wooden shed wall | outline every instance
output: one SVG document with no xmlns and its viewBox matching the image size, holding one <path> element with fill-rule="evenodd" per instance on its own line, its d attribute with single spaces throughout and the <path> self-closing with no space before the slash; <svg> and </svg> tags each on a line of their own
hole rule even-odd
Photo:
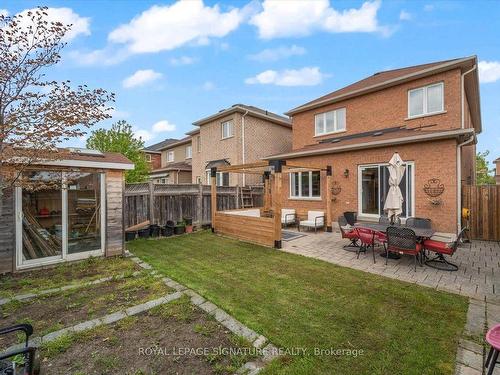
<svg viewBox="0 0 500 375">
<path fill-rule="evenodd" d="M 3 197 L 0 203 L 2 205 L 2 209 L 0 217 L 0 274 L 13 271 L 15 251 L 15 216 L 14 197 L 12 189 L 6 189 L 3 193 Z"/>
<path fill-rule="evenodd" d="M 108 170 L 106 174 L 106 220 L 107 224 L 106 229 L 106 256 L 121 255 L 124 251 L 124 237 L 123 204 L 124 182 L 123 171 L 114 171 Z"/>
</svg>

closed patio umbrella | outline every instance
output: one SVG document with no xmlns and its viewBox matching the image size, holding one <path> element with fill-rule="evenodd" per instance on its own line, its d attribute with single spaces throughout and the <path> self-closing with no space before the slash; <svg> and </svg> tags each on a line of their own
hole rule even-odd
<svg viewBox="0 0 500 375">
<path fill-rule="evenodd" d="M 390 222 L 394 222 L 395 218 L 401 215 L 402 211 L 403 196 L 399 185 L 401 181 L 405 171 L 405 167 L 403 161 L 397 152 L 392 156 L 389 162 L 388 171 L 389 169 L 389 190 L 385 202 L 384 206 L 384 210 L 389 218 L 392 218 Z"/>
</svg>

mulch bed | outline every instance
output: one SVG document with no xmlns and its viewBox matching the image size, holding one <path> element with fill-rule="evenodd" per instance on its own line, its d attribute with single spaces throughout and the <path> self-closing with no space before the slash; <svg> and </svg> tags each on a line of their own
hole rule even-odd
<svg viewBox="0 0 500 375">
<path fill-rule="evenodd" d="M 27 301 L 21 302 L 15 301 L 0 307 L 0 327 L 5 327 L 20 323 L 31 323 L 34 328 L 34 337 L 43 335 L 82 322 L 100 317 L 110 313 L 166 295 L 172 291 L 158 278 L 154 278 L 149 275 L 141 275 L 136 277 L 114 280 L 95 285 L 75 289 L 50 295 L 43 296 Z M 14 334 L 0 336 L 0 349 L 16 343 L 19 338 Z"/>
<path fill-rule="evenodd" d="M 40 290 L 60 287 L 71 284 L 84 282 L 115 275 L 123 273 L 129 273 L 140 270 L 140 267 L 129 259 L 118 257 L 112 258 L 91 258 L 86 260 L 70 263 L 62 263 L 54 267 L 26 272 L 22 272 L 15 274 L 0 276 L 0 285 L 2 285 L 0 292 L 0 298 L 13 296 L 17 294 L 32 293 Z"/>
<path fill-rule="evenodd" d="M 250 348 L 249 344 L 234 336 L 209 315 L 190 304 L 189 299 L 184 297 L 137 316 L 127 318 L 112 325 L 99 327 L 85 332 L 61 338 L 41 348 L 42 371 L 53 375 L 82 374 L 121 374 L 232 374 L 243 364 L 252 358 L 249 354 L 240 353 L 233 355 L 221 353 L 217 348 Z M 192 350 L 204 347 L 208 352 L 195 354 Z"/>
</svg>

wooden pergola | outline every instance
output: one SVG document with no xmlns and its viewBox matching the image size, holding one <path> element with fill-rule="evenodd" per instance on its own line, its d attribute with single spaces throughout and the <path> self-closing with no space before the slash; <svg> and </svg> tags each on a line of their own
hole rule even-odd
<svg viewBox="0 0 500 375">
<path fill-rule="evenodd" d="M 282 174 L 305 171 L 326 171 L 326 231 L 332 232 L 331 206 L 332 202 L 332 166 L 320 166 L 302 165 L 282 160 L 271 160 L 252 163 L 211 168 L 211 213 L 212 231 L 253 242 L 281 249 L 281 220 L 282 198 Z M 264 179 L 264 202 L 259 217 L 255 217 L 232 215 L 223 213 L 237 213 L 246 210 L 217 211 L 217 191 L 216 180 L 217 172 L 226 173 L 238 173 L 262 175 Z"/>
</svg>

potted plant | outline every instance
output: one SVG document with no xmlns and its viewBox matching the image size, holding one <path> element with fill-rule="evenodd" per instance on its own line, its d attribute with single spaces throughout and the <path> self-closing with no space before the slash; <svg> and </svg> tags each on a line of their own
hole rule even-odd
<svg viewBox="0 0 500 375">
<path fill-rule="evenodd" d="M 186 226 L 185 229 L 186 233 L 192 233 L 193 231 L 192 218 L 190 217 L 184 217 L 184 221 Z"/>
</svg>

